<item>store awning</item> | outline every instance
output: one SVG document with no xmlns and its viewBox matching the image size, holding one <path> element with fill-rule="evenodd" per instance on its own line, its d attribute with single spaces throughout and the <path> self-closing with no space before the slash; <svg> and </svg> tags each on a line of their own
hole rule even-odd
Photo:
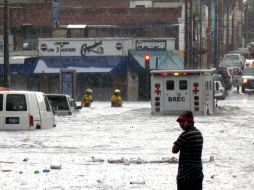
<svg viewBox="0 0 254 190">
<path fill-rule="evenodd" d="M 30 68 L 34 68 L 33 73 L 32 71 L 33 74 L 48 73 L 59 73 L 61 69 L 72 69 L 76 70 L 77 73 L 106 73 L 110 72 L 114 74 L 118 75 L 122 74 L 126 72 L 126 61 L 127 57 L 119 56 L 93 56 L 81 57 L 74 56 L 70 57 L 41 57 L 37 59 L 36 64 L 34 64 L 34 60 L 27 61 L 27 65 L 30 65 Z"/>
<path fill-rule="evenodd" d="M 32 74 L 38 59 L 37 57 L 33 57 L 17 56 L 13 56 L 15 57 L 10 57 L 9 62 L 10 74 Z M 4 62 L 3 64 L 0 60 L 0 73 L 3 73 L 4 71 Z M 28 61 L 28 59 L 30 63 L 32 59 L 34 63 L 34 67 L 32 64 L 26 64 Z M 18 57 L 20 58 L 17 58 Z"/>
<path fill-rule="evenodd" d="M 184 69 L 184 67 L 183 60 L 173 51 L 143 51 L 129 50 L 129 54 L 130 62 L 136 62 L 140 67 L 144 68 L 144 56 L 146 55 L 150 55 L 150 69 L 152 70 L 156 69 L 163 70 L 171 69 L 169 70 L 179 70 Z M 156 59 L 158 60 L 156 64 Z"/>
<path fill-rule="evenodd" d="M 10 56 L 9 59 L 9 63 L 12 64 L 24 64 L 25 59 L 29 58 L 31 56 Z M 0 58 L 0 64 L 4 64 L 4 58 L 2 55 Z"/>
</svg>

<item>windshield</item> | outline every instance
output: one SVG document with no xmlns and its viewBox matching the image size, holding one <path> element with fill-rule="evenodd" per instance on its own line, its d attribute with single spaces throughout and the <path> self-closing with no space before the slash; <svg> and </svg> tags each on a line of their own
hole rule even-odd
<svg viewBox="0 0 254 190">
<path fill-rule="evenodd" d="M 50 103 L 54 111 L 55 110 L 69 110 L 69 106 L 67 100 L 65 96 L 47 96 Z"/>
<path fill-rule="evenodd" d="M 224 60 L 239 60 L 239 56 L 237 55 L 225 55 Z"/>
<path fill-rule="evenodd" d="M 254 67 L 250 68 L 244 68 L 243 73 L 243 75 L 250 75 L 254 76 Z"/>
</svg>

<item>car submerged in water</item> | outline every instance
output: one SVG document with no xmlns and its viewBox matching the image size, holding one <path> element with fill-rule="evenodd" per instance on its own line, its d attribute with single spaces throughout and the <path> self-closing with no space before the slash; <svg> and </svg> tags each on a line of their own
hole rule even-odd
<svg viewBox="0 0 254 190">
<path fill-rule="evenodd" d="M 219 81 L 214 81 L 214 99 L 219 100 L 225 100 L 226 95 L 226 91 L 221 82 Z"/>
<path fill-rule="evenodd" d="M 76 101 L 68 95 L 62 94 L 46 94 L 47 97 L 51 105 L 53 111 L 55 115 L 61 116 L 72 115 L 72 113 L 81 109 L 81 106 L 77 106 Z"/>
</svg>

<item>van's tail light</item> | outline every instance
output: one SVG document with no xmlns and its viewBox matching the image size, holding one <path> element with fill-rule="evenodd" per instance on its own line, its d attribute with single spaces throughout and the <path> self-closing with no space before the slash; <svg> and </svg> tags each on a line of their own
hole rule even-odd
<svg viewBox="0 0 254 190">
<path fill-rule="evenodd" d="M 29 126 L 33 126 L 34 124 L 34 120 L 32 115 L 29 115 Z"/>
</svg>

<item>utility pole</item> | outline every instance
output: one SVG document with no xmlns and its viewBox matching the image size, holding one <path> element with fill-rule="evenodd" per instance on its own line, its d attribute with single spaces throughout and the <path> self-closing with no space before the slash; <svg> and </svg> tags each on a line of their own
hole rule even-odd
<svg viewBox="0 0 254 190">
<path fill-rule="evenodd" d="M 202 12 L 203 8 L 202 10 L 203 3 L 201 0 L 199 3 L 199 27 L 200 25 L 199 32 L 199 49 L 198 47 L 199 51 L 199 62 L 198 66 L 199 68 L 203 67 L 202 60 L 202 55 L 201 51 L 203 47 L 203 38 L 202 34 L 203 20 L 203 14 L 202 16 L 203 10 Z"/>
<path fill-rule="evenodd" d="M 207 36 L 207 68 L 210 68 L 211 66 L 211 34 L 212 36 L 211 31 L 211 3 L 209 0 L 208 5 L 208 21 Z"/>
<path fill-rule="evenodd" d="M 4 0 L 4 68 L 4 77 L 3 86 L 9 88 L 10 86 L 10 74 L 9 57 L 9 13 L 8 0 Z"/>
<path fill-rule="evenodd" d="M 188 0 L 185 0 L 185 8 L 184 12 L 185 10 L 184 26 L 184 47 L 185 45 L 184 50 L 184 64 L 185 68 L 189 68 L 190 64 L 189 59 L 189 25 L 188 27 L 189 23 L 189 20 L 188 15 L 189 17 L 188 11 L 189 13 L 188 8 Z"/>
<path fill-rule="evenodd" d="M 189 0 L 190 3 L 189 8 L 189 58 L 190 64 L 189 62 L 190 68 L 193 68 L 193 6 L 192 1 L 194 0 Z"/>
<path fill-rule="evenodd" d="M 214 17 L 215 15 L 214 22 L 214 54 L 213 58 L 214 56 L 213 62 L 214 60 L 214 67 L 216 67 L 217 69 L 218 65 L 218 0 L 215 0 L 214 4 L 215 2 L 214 8 L 215 13 Z"/>
<path fill-rule="evenodd" d="M 227 6 L 226 12 L 227 16 L 226 21 L 226 52 L 230 51 L 229 50 L 229 6 L 227 3 L 226 7 Z"/>
</svg>

